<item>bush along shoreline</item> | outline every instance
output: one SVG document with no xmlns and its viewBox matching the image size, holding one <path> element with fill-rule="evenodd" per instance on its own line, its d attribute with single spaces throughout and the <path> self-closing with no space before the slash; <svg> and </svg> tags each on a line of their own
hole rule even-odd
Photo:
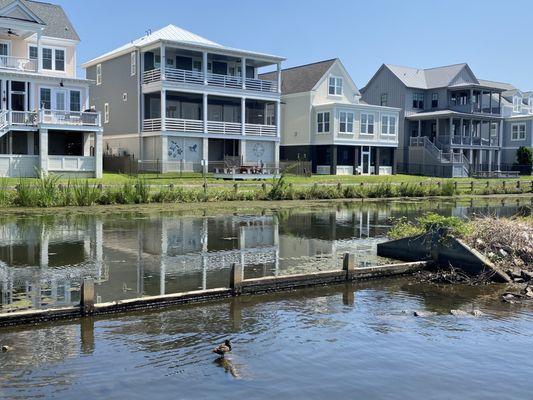
<svg viewBox="0 0 533 400">
<path fill-rule="evenodd" d="M 21 207 L 36 208 L 75 206 L 114 205 L 160 203 L 183 203 L 233 201 L 316 200 L 419 197 L 469 195 L 512 194 L 532 193 L 532 185 L 508 185 L 502 184 L 475 188 L 473 184 L 467 189 L 459 189 L 456 183 L 449 181 L 423 185 L 418 183 L 404 183 L 397 185 L 387 182 L 375 184 L 343 185 L 331 185 L 295 186 L 287 182 L 283 176 L 259 187 L 247 187 L 236 183 L 228 188 L 209 187 L 205 181 L 202 188 L 187 188 L 171 185 L 153 190 L 145 179 L 140 178 L 126 182 L 121 186 L 109 187 L 78 180 L 60 184 L 58 175 L 42 176 L 36 183 L 21 179 L 14 189 L 10 188 L 5 181 L 0 180 L 0 207 Z"/>
</svg>

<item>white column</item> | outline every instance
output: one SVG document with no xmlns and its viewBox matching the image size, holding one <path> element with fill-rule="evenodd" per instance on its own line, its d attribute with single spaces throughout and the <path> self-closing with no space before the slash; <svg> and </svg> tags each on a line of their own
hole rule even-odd
<svg viewBox="0 0 533 400">
<path fill-rule="evenodd" d="M 160 48 L 161 68 L 161 80 L 165 80 L 166 78 L 166 48 L 164 43 L 162 43 Z"/>
<path fill-rule="evenodd" d="M 204 86 L 208 84 L 207 76 L 208 72 L 208 53 L 204 51 L 202 54 L 202 70 L 204 82 Z"/>
<path fill-rule="evenodd" d="M 493 156 L 492 155 L 493 151 L 492 150 L 488 150 L 488 171 L 491 172 L 492 170 L 492 160 Z"/>
<path fill-rule="evenodd" d="M 452 142 L 453 128 L 453 119 L 454 118 L 450 117 L 449 122 L 449 144 L 453 143 Z"/>
<path fill-rule="evenodd" d="M 246 98 L 244 97 L 242 98 L 241 99 L 241 134 L 244 135 L 245 133 L 246 115 Z"/>
<path fill-rule="evenodd" d="M 2 79 L 0 83 L 1 84 L 0 88 L 1 92 L 0 94 L 1 98 L 1 108 L 2 110 L 6 110 L 7 106 L 6 101 L 7 94 L 6 85 L 6 80 L 4 79 Z"/>
<path fill-rule="evenodd" d="M 241 140 L 240 143 L 240 155 L 242 163 L 245 163 L 246 161 L 246 140 Z"/>
<path fill-rule="evenodd" d="M 166 131 L 166 89 L 162 89 L 161 92 L 161 102 L 160 100 L 161 106 L 161 129 L 162 131 Z"/>
<path fill-rule="evenodd" d="M 208 131 L 208 97 L 207 93 L 204 93 L 203 96 L 203 109 L 202 107 L 203 115 L 203 129 L 204 133 L 207 133 Z"/>
<path fill-rule="evenodd" d="M 503 142 L 503 121 L 499 121 L 499 141 L 498 143 L 499 149 L 497 153 L 497 158 L 498 170 L 501 170 L 501 157 Z"/>
<path fill-rule="evenodd" d="M 47 175 L 48 173 L 48 129 L 41 128 L 39 131 L 39 167 L 42 174 Z"/>
<path fill-rule="evenodd" d="M 204 173 L 208 173 L 209 150 L 209 139 L 205 137 L 203 138 L 202 139 L 202 158 L 204 161 L 203 169 Z"/>
<path fill-rule="evenodd" d="M 276 129 L 277 137 L 280 138 L 281 132 L 281 101 L 278 100 L 276 103 Z"/>
<path fill-rule="evenodd" d="M 471 147 L 469 150 L 469 164 L 471 164 L 472 166 L 473 162 L 473 150 Z"/>
<path fill-rule="evenodd" d="M 42 52 L 41 46 L 41 42 L 42 30 L 40 30 L 37 34 L 37 57 L 36 61 L 37 65 L 37 71 L 38 73 L 42 72 L 41 65 L 41 60 L 42 56 L 41 52 Z"/>
<path fill-rule="evenodd" d="M 166 167 L 168 160 L 168 138 L 166 135 L 162 136 L 161 137 L 161 156 L 160 160 L 161 166 L 161 172 L 166 172 Z"/>
<path fill-rule="evenodd" d="M 274 162 L 276 170 L 278 167 L 279 169 L 280 155 L 280 142 L 275 142 L 274 149 Z"/>
<path fill-rule="evenodd" d="M 242 84 L 242 88 L 243 90 L 246 89 L 246 59 L 247 58 L 243 57 L 241 59 L 241 72 Z"/>
<path fill-rule="evenodd" d="M 439 120 L 437 117 L 436 122 L 436 129 L 435 140 L 436 142 L 439 136 Z"/>
<path fill-rule="evenodd" d="M 95 144 L 94 142 L 95 150 L 95 177 L 101 180 L 103 173 L 103 135 L 102 131 L 97 131 L 99 132 L 95 132 Z"/>
<path fill-rule="evenodd" d="M 418 120 L 418 137 L 421 137 L 421 122 L 422 124 L 421 120 Z"/>
<path fill-rule="evenodd" d="M 277 63 L 277 79 L 278 93 L 281 93 L 281 81 L 282 83 L 281 76 L 281 63 Z"/>
</svg>

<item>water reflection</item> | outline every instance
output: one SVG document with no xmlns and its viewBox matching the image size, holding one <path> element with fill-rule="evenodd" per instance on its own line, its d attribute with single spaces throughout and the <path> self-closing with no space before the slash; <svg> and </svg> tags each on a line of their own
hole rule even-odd
<svg viewBox="0 0 533 400">
<path fill-rule="evenodd" d="M 292 208 L 269 210 L 253 215 L 244 214 L 185 216 L 169 212 L 157 213 L 120 213 L 105 215 L 6 216 L 0 218 L 0 280 L 1 312 L 79 303 L 79 287 L 83 276 L 93 276 L 96 282 L 97 301 L 101 302 L 150 295 L 228 286 L 231 263 L 243 263 L 246 278 L 339 268 L 341 255 L 347 251 L 355 252 L 357 265 L 374 265 L 383 261 L 376 256 L 376 244 L 384 239 L 394 217 L 414 218 L 424 211 L 432 210 L 442 214 L 466 217 L 475 214 L 513 215 L 532 200 L 524 198 L 510 201 L 475 200 L 444 202 L 400 202 L 373 203 L 361 202 L 331 205 L 305 210 Z M 353 304 L 353 300 L 346 296 L 346 304 Z"/>
</svg>

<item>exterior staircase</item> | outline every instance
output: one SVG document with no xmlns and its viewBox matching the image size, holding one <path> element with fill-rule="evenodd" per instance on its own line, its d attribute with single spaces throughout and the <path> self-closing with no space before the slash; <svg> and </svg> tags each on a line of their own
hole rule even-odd
<svg viewBox="0 0 533 400">
<path fill-rule="evenodd" d="M 416 173 L 422 175 L 448 177 L 468 177 L 470 174 L 470 165 L 463 153 L 455 153 L 450 150 L 446 152 L 439 148 L 426 137 L 421 137 L 414 137 L 410 138 L 409 154 L 410 166 L 409 173 Z"/>
<path fill-rule="evenodd" d="M 0 138 L 6 134 L 9 130 L 8 111 L 1 111 L 0 114 Z"/>
</svg>

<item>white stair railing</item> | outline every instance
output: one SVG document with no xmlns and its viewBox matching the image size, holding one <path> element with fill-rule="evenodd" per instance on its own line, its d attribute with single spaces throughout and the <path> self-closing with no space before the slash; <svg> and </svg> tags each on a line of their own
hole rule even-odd
<svg viewBox="0 0 533 400">
<path fill-rule="evenodd" d="M 8 111 L 1 111 L 0 114 L 0 137 L 1 137 L 9 131 Z"/>
</svg>

